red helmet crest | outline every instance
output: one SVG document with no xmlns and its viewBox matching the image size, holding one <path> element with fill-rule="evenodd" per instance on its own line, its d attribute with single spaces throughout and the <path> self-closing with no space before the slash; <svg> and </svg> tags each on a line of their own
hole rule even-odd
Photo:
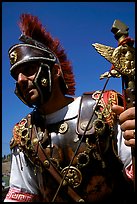
<svg viewBox="0 0 137 204">
<path fill-rule="evenodd" d="M 64 50 L 61 46 L 59 41 L 58 39 L 54 39 L 48 31 L 42 25 L 40 21 L 37 16 L 34 16 L 30 14 L 22 14 L 20 17 L 19 27 L 20 27 L 22 34 L 28 36 L 37 41 L 44 44 L 46 46 L 56 55 L 60 63 L 64 79 L 68 87 L 67 93 L 65 94 L 74 95 L 75 93 L 75 84 L 74 75 L 72 71 L 72 66 L 70 61 L 68 60 Z"/>
</svg>

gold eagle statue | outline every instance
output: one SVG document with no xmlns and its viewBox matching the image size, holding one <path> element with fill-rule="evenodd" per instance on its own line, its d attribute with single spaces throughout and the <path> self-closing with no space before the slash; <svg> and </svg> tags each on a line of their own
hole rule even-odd
<svg viewBox="0 0 137 204">
<path fill-rule="evenodd" d="M 114 77 L 119 77 L 122 75 L 126 75 L 131 76 L 135 74 L 135 48 L 130 46 L 127 44 L 121 45 L 116 48 L 110 47 L 112 46 L 108 46 L 101 44 L 97 43 L 93 43 L 95 44 L 92 44 L 98 52 L 100 54 L 113 65 L 113 69 L 110 70 L 110 72 L 106 72 L 102 75 L 101 75 L 100 79 L 107 77 L 113 76 Z"/>
</svg>

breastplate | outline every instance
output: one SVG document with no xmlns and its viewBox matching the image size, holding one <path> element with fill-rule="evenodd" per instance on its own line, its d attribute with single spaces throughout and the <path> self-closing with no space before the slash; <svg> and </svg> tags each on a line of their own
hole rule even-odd
<svg viewBox="0 0 137 204">
<path fill-rule="evenodd" d="M 96 104 L 96 101 L 92 99 L 90 95 L 86 94 L 82 99 L 81 102 L 78 116 L 62 121 L 58 123 L 47 126 L 48 135 L 42 144 L 45 153 L 55 165 L 57 169 L 65 178 L 62 184 L 63 187 L 70 185 L 74 189 L 76 193 L 80 194 L 83 200 L 86 202 L 98 203 L 103 201 L 107 203 L 107 200 L 115 189 L 118 188 L 118 182 L 121 175 L 122 165 L 115 152 L 114 147 L 112 143 L 112 137 L 116 130 L 113 123 L 113 128 L 107 123 L 105 118 L 101 117 L 101 113 L 93 114 L 94 109 Z M 51 201 L 59 185 L 55 183 L 53 178 L 53 183 L 51 182 L 51 178 L 50 174 L 46 179 L 46 172 L 44 176 L 46 191 L 46 196 L 50 202 Z M 63 193 L 62 189 L 61 187 L 55 201 L 63 201 L 69 200 L 68 195 Z M 53 186 L 56 186 L 54 190 Z"/>
<path fill-rule="evenodd" d="M 41 128 L 37 127 L 37 137 L 35 133 L 34 128 L 32 128 L 32 136 L 31 141 L 34 145 L 34 140 L 38 137 L 43 139 L 40 139 L 41 145 L 44 153 L 50 160 L 54 165 L 59 173 L 64 177 L 62 184 L 56 197 L 56 202 L 70 202 L 74 200 L 68 196 L 67 189 L 67 185 L 71 186 L 72 189 L 82 197 L 82 201 L 95 203 L 104 202 L 114 193 L 111 192 L 119 191 L 122 185 L 119 185 L 119 181 L 123 179 L 122 174 L 122 165 L 116 154 L 115 149 L 113 145 L 113 134 L 116 134 L 116 129 L 108 124 L 105 117 L 101 116 L 101 112 L 99 110 L 95 110 L 96 101 L 92 99 L 88 93 L 81 101 L 80 107 L 79 111 L 78 116 L 61 121 L 58 123 L 47 126 L 45 134 L 44 135 Z M 48 171 L 48 164 L 44 169 L 42 165 L 43 180 L 45 184 L 45 193 L 47 202 L 51 202 L 52 199 L 57 191 L 59 185 L 51 175 Z M 35 166 L 37 161 L 39 162 L 40 156 L 36 157 L 36 153 L 33 152 L 33 147 L 25 148 L 25 152 L 27 156 L 32 162 Z M 93 114 L 93 111 L 96 111 L 96 114 Z"/>
</svg>

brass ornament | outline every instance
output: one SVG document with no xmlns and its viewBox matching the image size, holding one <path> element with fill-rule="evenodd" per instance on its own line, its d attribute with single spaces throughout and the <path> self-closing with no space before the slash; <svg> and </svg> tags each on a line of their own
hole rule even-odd
<svg viewBox="0 0 137 204">
<path fill-rule="evenodd" d="M 23 118 L 19 123 L 20 126 L 25 126 L 27 122 L 27 119 L 25 118 Z"/>
<path fill-rule="evenodd" d="M 17 53 L 18 52 L 14 51 L 12 53 L 11 51 L 9 58 L 10 56 L 10 63 L 13 65 L 17 60 Z"/>
<path fill-rule="evenodd" d="M 32 123 L 31 126 L 30 124 L 28 128 L 31 129 L 32 129 Z"/>
<path fill-rule="evenodd" d="M 117 70 L 113 69 L 111 70 L 106 72 L 100 75 L 100 79 L 108 78 L 113 77 L 120 78 L 121 77 L 121 73 L 120 75 L 119 72 Z"/>
<path fill-rule="evenodd" d="M 23 127 L 25 128 L 20 129 L 21 140 L 21 144 L 22 146 L 26 145 L 27 148 L 27 143 L 29 139 L 30 141 L 29 135 L 28 128 L 27 128 Z"/>
<path fill-rule="evenodd" d="M 91 150 L 95 150 L 96 148 L 96 144 L 91 142 L 91 138 L 88 138 L 87 136 L 86 141 L 87 147 L 87 151 L 85 152 L 90 153 Z"/>
<path fill-rule="evenodd" d="M 105 93 L 103 93 L 100 100 L 99 100 L 101 93 L 101 91 L 97 91 L 92 94 L 92 98 L 98 102 L 99 110 L 100 108 L 99 112 L 98 110 L 96 111 L 95 109 L 95 112 L 98 117 L 98 119 L 102 120 L 103 118 L 104 117 L 108 124 L 112 127 L 114 122 L 113 120 L 115 115 L 113 111 L 112 110 L 112 106 L 113 104 L 117 104 L 117 96 L 115 92 L 111 91 L 108 99 L 107 103 L 105 102 L 103 94 Z"/>
<path fill-rule="evenodd" d="M 42 78 L 41 81 L 41 85 L 45 87 L 47 86 L 48 82 L 49 81 L 45 78 Z"/>
<path fill-rule="evenodd" d="M 69 127 L 67 122 L 63 122 L 60 126 L 59 129 L 59 133 L 61 134 L 65 134 L 63 133 L 67 132 L 68 128 Z"/>
<path fill-rule="evenodd" d="M 118 70 L 121 74 L 126 75 L 134 75 L 135 73 L 135 50 L 134 48 L 127 45 L 121 45 L 115 49 L 112 55 L 112 62 L 114 65 L 116 70 Z"/>
<path fill-rule="evenodd" d="M 49 168 L 50 164 L 48 160 L 45 160 L 43 163 L 46 168 Z"/>
<path fill-rule="evenodd" d="M 86 152 L 83 152 L 79 153 L 77 157 L 78 167 L 81 168 L 87 165 L 89 162 L 90 161 L 89 156 Z"/>
<path fill-rule="evenodd" d="M 89 121 L 86 120 L 81 122 L 80 127 L 82 130 L 85 130 L 86 129 L 86 130 L 90 130 L 92 128 L 92 124 L 90 124 L 88 125 Z M 87 125 L 89 126 L 87 127 Z M 87 128 L 87 129 L 86 128 Z"/>
<path fill-rule="evenodd" d="M 96 134 L 100 135 L 104 133 L 105 129 L 105 124 L 103 120 L 97 119 L 95 120 L 94 120 L 93 124 Z"/>
<path fill-rule="evenodd" d="M 116 77 L 120 77 L 120 74 L 128 76 L 134 75 L 135 73 L 135 48 L 127 45 L 121 45 L 116 48 L 115 48 L 108 46 L 97 43 L 93 43 L 95 44 L 92 44 L 99 53 L 112 64 L 114 65 L 114 68 L 111 70 L 115 70 L 117 71 L 113 73 L 112 71 L 105 73 L 102 76 L 101 74 L 101 78 L 105 78 L 106 76 L 108 77 L 112 76 Z"/>
<path fill-rule="evenodd" d="M 77 188 L 81 183 L 82 179 L 82 175 L 80 171 L 76 167 L 72 166 L 68 167 L 70 166 L 66 167 L 61 171 L 61 174 L 65 175 L 65 184 L 66 182 L 69 183 L 73 188 Z"/>
<path fill-rule="evenodd" d="M 32 145 L 34 145 L 38 144 L 39 140 L 38 142 L 38 138 L 34 138 L 32 141 Z"/>
<path fill-rule="evenodd" d="M 20 122 L 15 125 L 13 131 L 14 138 L 17 144 L 21 145 L 22 146 L 26 146 L 27 149 L 29 147 L 27 146 L 29 139 L 30 141 L 29 134 L 28 128 L 25 127 L 25 126 L 27 122 L 27 121 L 24 117 Z"/>
</svg>

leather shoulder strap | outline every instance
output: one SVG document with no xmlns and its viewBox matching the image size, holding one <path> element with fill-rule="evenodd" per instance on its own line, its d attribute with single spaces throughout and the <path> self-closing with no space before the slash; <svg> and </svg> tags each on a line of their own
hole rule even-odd
<svg viewBox="0 0 137 204">
<path fill-rule="evenodd" d="M 112 127 L 116 118 L 116 114 L 111 110 L 113 104 L 118 104 L 122 105 L 123 100 L 122 95 L 113 90 L 107 90 L 102 93 L 101 91 L 87 92 L 83 93 L 80 104 L 78 116 L 78 120 L 76 130 L 77 133 L 81 135 L 85 134 L 86 135 L 92 134 L 94 130 L 93 129 L 93 123 L 96 118 L 104 119 L 104 121 L 108 123 Z"/>
<path fill-rule="evenodd" d="M 87 92 L 82 95 L 80 104 L 78 116 L 78 120 L 77 124 L 76 131 L 78 134 L 83 135 L 83 134 L 88 135 L 92 133 L 92 123 L 94 120 L 96 116 L 95 116 L 94 112 L 94 108 L 96 104 L 96 102 L 93 98 L 92 100 L 92 92 Z M 90 124 L 89 122 L 90 120 Z"/>
</svg>

